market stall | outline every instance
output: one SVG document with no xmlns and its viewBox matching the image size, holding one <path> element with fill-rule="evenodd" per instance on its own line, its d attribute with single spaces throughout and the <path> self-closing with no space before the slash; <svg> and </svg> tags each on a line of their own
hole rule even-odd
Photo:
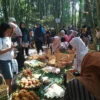
<svg viewBox="0 0 100 100">
<path fill-rule="evenodd" d="M 23 70 L 18 74 L 16 78 L 17 90 L 10 96 L 10 100 L 63 100 L 65 90 L 64 83 L 64 77 L 63 79 L 64 74 L 69 67 L 70 69 L 70 67 L 72 63 L 74 58 L 74 54 L 67 54 L 59 53 L 59 52 L 55 55 L 51 55 L 47 53 L 48 54 L 38 55 L 34 54 L 27 58 L 27 59 L 24 63 L 25 66 Z"/>
</svg>

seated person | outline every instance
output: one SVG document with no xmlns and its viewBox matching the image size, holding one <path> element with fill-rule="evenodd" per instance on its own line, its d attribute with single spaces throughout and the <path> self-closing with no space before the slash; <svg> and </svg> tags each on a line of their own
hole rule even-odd
<svg viewBox="0 0 100 100">
<path fill-rule="evenodd" d="M 69 40 L 69 39 L 68 35 L 66 35 L 64 30 L 61 30 L 60 33 L 60 35 L 64 37 L 67 43 Z"/>
<path fill-rule="evenodd" d="M 69 43 L 67 42 L 66 41 L 65 37 L 61 37 L 61 42 L 60 51 L 66 53 L 68 51 L 66 51 L 68 47 Z"/>
<path fill-rule="evenodd" d="M 100 53 L 98 52 L 91 52 L 87 54 L 84 58 L 82 62 L 81 68 L 81 72 L 79 77 L 77 78 L 75 78 L 68 82 L 68 84 L 67 84 L 65 93 L 64 100 L 100 100 Z"/>
<path fill-rule="evenodd" d="M 56 35 L 53 39 L 53 43 L 50 45 L 51 53 L 53 54 L 59 50 L 61 43 L 61 41 L 59 37 L 57 36 Z"/>
</svg>

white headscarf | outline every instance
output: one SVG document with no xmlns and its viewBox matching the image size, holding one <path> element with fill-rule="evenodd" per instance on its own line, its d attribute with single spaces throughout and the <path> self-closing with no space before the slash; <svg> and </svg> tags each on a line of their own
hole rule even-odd
<svg viewBox="0 0 100 100">
<path fill-rule="evenodd" d="M 70 43 L 72 46 L 72 47 L 76 49 L 76 53 L 78 50 L 78 52 L 83 51 L 87 51 L 87 48 L 85 44 L 80 37 L 77 37 L 73 38 L 70 42 Z"/>
<path fill-rule="evenodd" d="M 71 36 L 76 37 L 78 33 L 79 32 L 71 30 L 70 32 L 71 32 L 69 36 L 70 38 Z"/>
<path fill-rule="evenodd" d="M 58 42 L 55 44 L 52 43 L 52 52 L 54 52 L 58 49 L 60 48 L 61 42 L 60 38 L 57 36 L 54 37 L 54 39 Z"/>
<path fill-rule="evenodd" d="M 64 36 L 65 35 L 65 31 L 63 30 L 61 30 L 60 33 L 61 34 Z"/>
<path fill-rule="evenodd" d="M 81 63 L 83 59 L 83 58 L 88 52 L 88 50 L 85 44 L 80 37 L 76 37 L 74 38 L 70 41 L 70 45 L 74 48 L 76 49 L 76 67 L 80 73 L 81 70 Z"/>
</svg>

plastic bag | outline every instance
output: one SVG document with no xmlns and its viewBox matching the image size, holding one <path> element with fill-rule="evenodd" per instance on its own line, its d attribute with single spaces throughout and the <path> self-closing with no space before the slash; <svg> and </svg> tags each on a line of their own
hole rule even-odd
<svg viewBox="0 0 100 100">
<path fill-rule="evenodd" d="M 18 64 L 16 59 L 12 59 L 12 72 L 18 74 Z"/>
</svg>

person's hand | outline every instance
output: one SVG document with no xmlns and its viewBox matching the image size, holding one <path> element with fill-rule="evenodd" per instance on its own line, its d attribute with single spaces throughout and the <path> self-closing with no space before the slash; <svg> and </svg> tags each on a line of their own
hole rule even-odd
<svg viewBox="0 0 100 100">
<path fill-rule="evenodd" d="M 17 48 L 13 45 L 7 50 L 9 51 L 14 50 L 12 49 Z"/>
<path fill-rule="evenodd" d="M 17 47 L 14 45 L 11 46 L 12 49 Z"/>
</svg>

